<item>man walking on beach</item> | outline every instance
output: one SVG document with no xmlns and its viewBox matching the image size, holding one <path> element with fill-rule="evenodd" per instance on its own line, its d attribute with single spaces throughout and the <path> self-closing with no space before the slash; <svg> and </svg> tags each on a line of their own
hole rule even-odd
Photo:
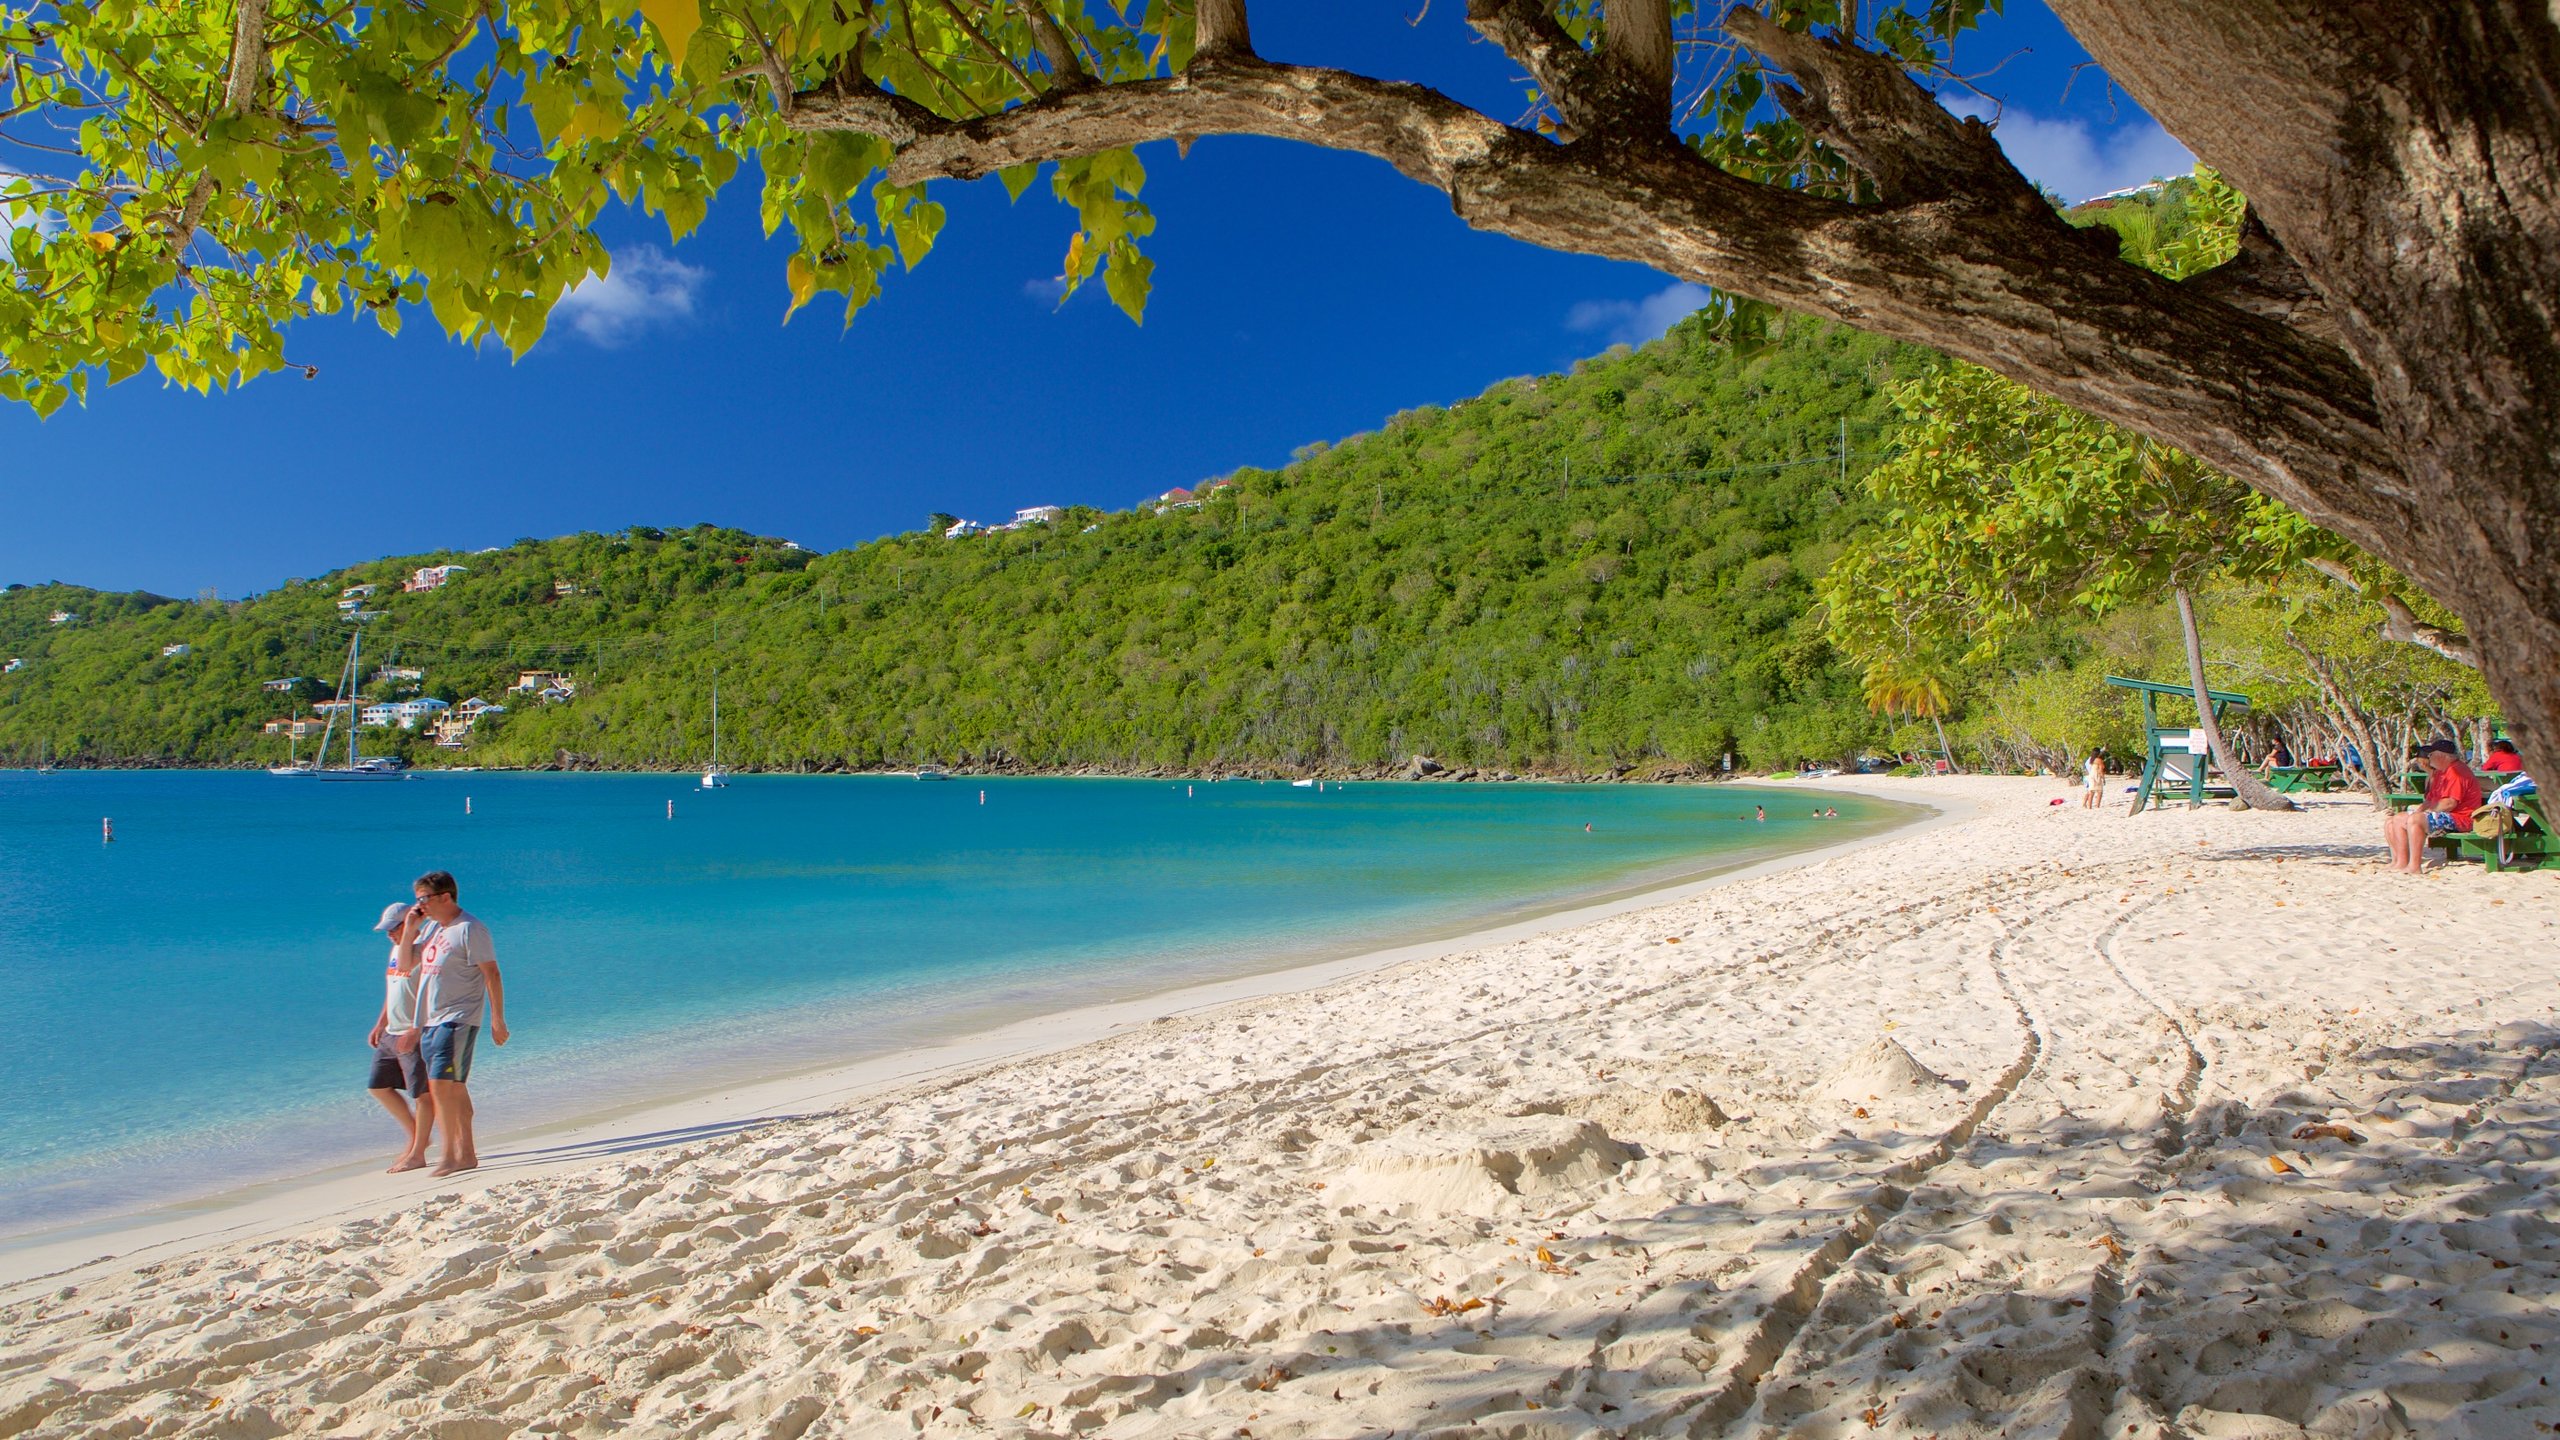
<svg viewBox="0 0 2560 1440">
<path fill-rule="evenodd" d="M 386 908 L 374 928 L 377 933 L 390 933 L 394 938 L 385 973 L 385 1000 L 368 1040 L 374 1051 L 369 1087 L 374 1096 L 401 1125 L 406 1139 L 401 1156 L 389 1169 L 390 1174 L 424 1167 L 427 1142 L 433 1127 L 434 1109 L 419 1046 L 417 1013 L 418 983 L 402 970 L 403 950 L 397 938 L 413 907 L 407 902 L 394 902 Z"/>
<path fill-rule="evenodd" d="M 419 1048 L 426 1067 L 432 1103 L 444 1130 L 441 1162 L 430 1172 L 438 1178 L 477 1167 L 473 1104 L 466 1089 L 475 1041 L 485 1015 L 492 1041 L 502 1047 L 508 1039 L 501 979 L 492 943 L 485 925 L 459 906 L 457 882 L 449 872 L 434 871 L 420 877 L 413 886 L 417 901 L 401 931 L 402 973 L 422 976 L 420 1000 L 424 1027 Z"/>
</svg>

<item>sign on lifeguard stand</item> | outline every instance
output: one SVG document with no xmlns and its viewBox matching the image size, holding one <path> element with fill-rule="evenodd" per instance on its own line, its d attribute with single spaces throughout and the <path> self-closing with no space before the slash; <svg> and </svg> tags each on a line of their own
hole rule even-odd
<svg viewBox="0 0 2560 1440">
<path fill-rule="evenodd" d="M 2157 716 L 2158 700 L 2164 696 L 2193 702 L 2194 692 L 2190 687 L 2111 676 L 2104 677 L 2108 685 L 2134 690 L 2141 695 L 2148 755 L 2131 810 L 2138 814 L 2153 801 L 2155 791 L 2183 787 L 2188 793 L 2190 808 L 2200 808 L 2209 793 L 2230 794 L 2229 786 L 2208 786 L 2210 743 L 2202 727 L 2162 727 Z M 2237 692 L 2206 691 L 2217 725 L 2226 709 L 2246 709 L 2250 704 L 2248 697 Z"/>
</svg>

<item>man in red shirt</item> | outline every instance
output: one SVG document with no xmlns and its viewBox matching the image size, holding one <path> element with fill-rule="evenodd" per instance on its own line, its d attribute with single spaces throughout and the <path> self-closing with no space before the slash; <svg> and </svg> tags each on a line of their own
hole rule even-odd
<svg viewBox="0 0 2560 1440">
<path fill-rule="evenodd" d="M 2384 820 L 2386 840 L 2391 852 L 2391 869 L 2411 874 L 2422 873 L 2430 837 L 2469 829 L 2473 812 L 2483 802 L 2478 780 L 2460 758 L 2458 748 L 2448 740 L 2434 740 L 2420 747 L 2416 755 L 2430 774 L 2422 806 L 2415 811 L 2390 816 Z"/>
</svg>

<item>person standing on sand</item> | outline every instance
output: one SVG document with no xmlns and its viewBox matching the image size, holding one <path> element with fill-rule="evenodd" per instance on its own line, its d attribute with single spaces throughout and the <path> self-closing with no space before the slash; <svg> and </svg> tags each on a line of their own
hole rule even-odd
<svg viewBox="0 0 2560 1440">
<path fill-rule="evenodd" d="M 473 1104 L 467 1091 L 474 1043 L 485 1014 L 492 1042 L 503 1047 L 510 1035 L 504 1019 L 503 986 L 487 926 L 458 905 L 458 885 L 450 872 L 434 871 L 420 877 L 413 887 L 417 900 L 401 930 L 402 972 L 420 977 L 423 1029 L 420 1044 L 436 1115 L 444 1124 L 441 1161 L 430 1173 L 439 1178 L 477 1167 Z"/>
<path fill-rule="evenodd" d="M 2084 764 L 2082 809 L 2096 810 L 2103 807 L 2103 796 L 2107 766 L 2104 749 L 2100 747 L 2091 752 Z"/>
<path fill-rule="evenodd" d="M 385 974 L 385 1002 L 367 1039 L 374 1051 L 368 1089 L 400 1124 L 407 1139 L 401 1155 L 387 1173 L 397 1173 L 425 1166 L 424 1151 L 433 1126 L 433 1105 L 419 1046 L 417 1015 L 418 983 L 401 970 L 402 952 L 395 938 L 412 909 L 410 902 L 394 902 L 385 909 L 373 930 L 395 935 Z"/>
</svg>

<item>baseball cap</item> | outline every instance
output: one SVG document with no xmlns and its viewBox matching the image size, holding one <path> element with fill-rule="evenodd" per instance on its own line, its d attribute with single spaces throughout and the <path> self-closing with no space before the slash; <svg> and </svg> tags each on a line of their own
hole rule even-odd
<svg viewBox="0 0 2560 1440">
<path fill-rule="evenodd" d="M 410 900 L 402 900 L 386 906 L 373 929 L 377 932 L 387 932 L 397 929 L 415 902 Z"/>
<path fill-rule="evenodd" d="M 2430 753 L 2440 753 L 2459 758 L 2460 751 L 2454 742 L 2446 739 L 2435 739 L 2420 745 L 2415 753 L 2422 755 Z"/>
</svg>

